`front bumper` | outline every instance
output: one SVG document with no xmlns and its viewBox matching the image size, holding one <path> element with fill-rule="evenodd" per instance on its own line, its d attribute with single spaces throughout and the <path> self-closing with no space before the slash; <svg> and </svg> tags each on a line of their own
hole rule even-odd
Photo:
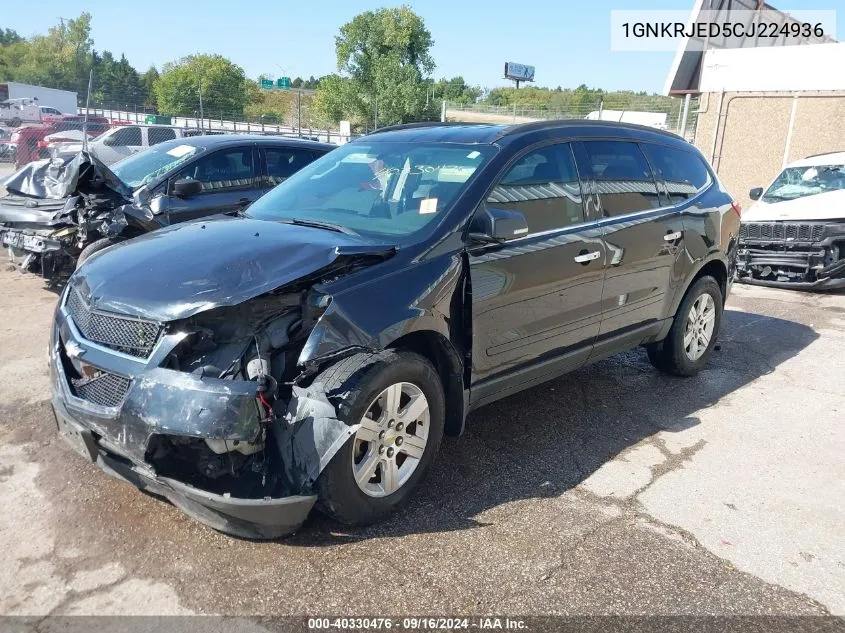
<svg viewBox="0 0 845 633">
<path fill-rule="evenodd" d="M 845 288 L 845 231 L 841 222 L 829 224 L 818 221 L 805 223 L 783 222 L 759 222 L 742 224 L 737 260 L 737 280 L 743 283 L 771 287 L 804 290 L 835 290 Z"/>
<path fill-rule="evenodd" d="M 156 435 L 249 441 L 255 438 L 257 421 L 255 403 L 255 382 L 207 379 L 157 367 L 177 342 L 164 335 L 148 359 L 141 359 L 106 348 L 83 338 L 61 304 L 57 310 L 50 346 L 50 370 L 53 407 L 62 436 L 106 472 L 145 490 L 168 499 L 187 514 L 217 530 L 240 537 L 261 539 L 276 538 L 294 532 L 307 517 L 316 500 L 316 495 L 294 495 L 277 498 L 241 498 L 200 489 L 184 482 L 158 475 L 146 455 L 151 438 Z M 75 363 L 84 358 L 86 367 L 129 379 L 125 395 L 116 406 L 103 406 L 78 397 L 74 392 L 65 370 L 69 348 L 73 350 Z"/>
</svg>

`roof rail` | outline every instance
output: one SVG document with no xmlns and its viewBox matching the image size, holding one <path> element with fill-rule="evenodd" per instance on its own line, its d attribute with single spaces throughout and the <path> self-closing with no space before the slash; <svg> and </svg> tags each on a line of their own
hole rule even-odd
<svg viewBox="0 0 845 633">
<path fill-rule="evenodd" d="M 509 126 L 502 130 L 496 137 L 496 139 L 511 135 L 534 131 L 559 128 L 558 127 L 579 125 L 607 127 L 615 128 L 620 127 L 642 131 L 648 131 L 663 134 L 675 138 L 682 138 L 675 133 L 648 126 L 624 122 L 588 119 L 551 119 L 549 120 L 543 120 Z"/>
<path fill-rule="evenodd" d="M 833 151 L 820 153 L 806 156 L 805 159 L 813 158 L 832 154 L 845 153 L 845 150 L 835 150 Z"/>
<path fill-rule="evenodd" d="M 409 129 L 430 127 L 447 126 L 455 126 L 494 125 L 494 124 L 479 122 L 469 122 L 449 121 L 445 122 L 437 121 L 429 121 L 425 122 L 419 122 L 399 124 L 383 127 L 368 133 L 367 136 L 384 132 Z"/>
</svg>

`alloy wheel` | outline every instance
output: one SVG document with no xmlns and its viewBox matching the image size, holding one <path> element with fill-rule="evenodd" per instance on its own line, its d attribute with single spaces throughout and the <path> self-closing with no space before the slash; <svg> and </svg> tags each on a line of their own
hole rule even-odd
<svg viewBox="0 0 845 633">
<path fill-rule="evenodd" d="M 385 497 L 399 490 L 409 479 L 421 462 L 427 444 L 430 418 L 428 401 L 421 389 L 412 383 L 402 382 L 390 385 L 377 396 L 366 410 L 354 439 L 352 466 L 353 476 L 360 489 L 366 494 L 373 497 Z"/>
<path fill-rule="evenodd" d="M 714 300 L 707 292 L 697 298 L 691 307 L 686 320 L 683 343 L 686 355 L 692 361 L 698 360 L 706 351 L 712 338 L 715 326 L 716 308 Z"/>
</svg>

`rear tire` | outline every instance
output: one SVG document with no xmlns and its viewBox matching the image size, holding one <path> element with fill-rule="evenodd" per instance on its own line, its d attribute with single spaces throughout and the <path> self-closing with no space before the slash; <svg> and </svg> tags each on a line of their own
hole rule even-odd
<svg viewBox="0 0 845 633">
<path fill-rule="evenodd" d="M 718 283 L 712 276 L 702 276 L 688 290 L 675 315 L 671 329 L 664 340 L 646 346 L 648 357 L 653 366 L 668 374 L 687 377 L 696 375 L 707 363 L 715 345 L 721 322 L 723 310 L 723 297 Z"/>
<path fill-rule="evenodd" d="M 445 397 L 439 376 L 429 361 L 416 353 L 400 350 L 386 350 L 375 354 L 361 353 L 344 359 L 326 369 L 313 380 L 321 382 L 340 419 L 348 425 L 362 424 L 357 433 L 338 451 L 317 480 L 318 508 L 339 522 L 350 525 L 365 525 L 388 515 L 406 502 L 412 491 L 427 473 L 442 439 L 445 417 Z"/>
<path fill-rule="evenodd" d="M 95 253 L 100 251 L 112 245 L 122 242 L 123 240 L 119 238 L 108 237 L 99 239 L 87 245 L 81 252 L 77 259 L 76 268 L 77 269 L 89 258 Z"/>
</svg>

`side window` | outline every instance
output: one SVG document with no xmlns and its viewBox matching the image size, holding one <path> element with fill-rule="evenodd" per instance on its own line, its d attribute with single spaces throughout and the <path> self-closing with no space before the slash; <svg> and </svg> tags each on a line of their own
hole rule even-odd
<svg viewBox="0 0 845 633">
<path fill-rule="evenodd" d="M 175 139 L 176 137 L 175 131 L 171 128 L 163 127 L 151 127 L 147 130 L 149 145 L 152 146 L 165 141 Z"/>
<path fill-rule="evenodd" d="M 578 224 L 584 221 L 581 188 L 570 145 L 564 143 L 544 147 L 526 154 L 512 166 L 490 193 L 487 200 L 488 205 L 521 212 L 525 217 L 531 234 Z"/>
<path fill-rule="evenodd" d="M 658 179 L 662 179 L 669 193 L 670 201 L 674 204 L 680 203 L 694 196 L 708 186 L 711 181 L 710 174 L 701 157 L 692 152 L 650 143 L 642 144 L 642 146 L 653 166 Z"/>
<path fill-rule="evenodd" d="M 203 192 L 214 192 L 253 188 L 255 184 L 255 172 L 252 157 L 252 149 L 249 147 L 219 151 L 199 159 L 177 174 L 173 179 L 181 179 L 185 178 L 198 180 L 202 185 Z"/>
<path fill-rule="evenodd" d="M 142 146 L 142 138 L 141 129 L 137 127 L 126 127 L 120 129 L 114 133 L 110 140 L 109 145 L 114 146 Z"/>
<path fill-rule="evenodd" d="M 267 174 L 268 186 L 273 186 L 277 185 L 314 160 L 313 154 L 309 151 L 301 149 L 273 147 L 265 147 L 264 152 L 267 169 Z"/>
<path fill-rule="evenodd" d="M 636 143 L 617 141 L 584 141 L 589 160 L 590 174 L 595 181 L 605 215 L 615 216 L 660 207 L 660 202 L 651 169 L 642 151 Z"/>
</svg>

